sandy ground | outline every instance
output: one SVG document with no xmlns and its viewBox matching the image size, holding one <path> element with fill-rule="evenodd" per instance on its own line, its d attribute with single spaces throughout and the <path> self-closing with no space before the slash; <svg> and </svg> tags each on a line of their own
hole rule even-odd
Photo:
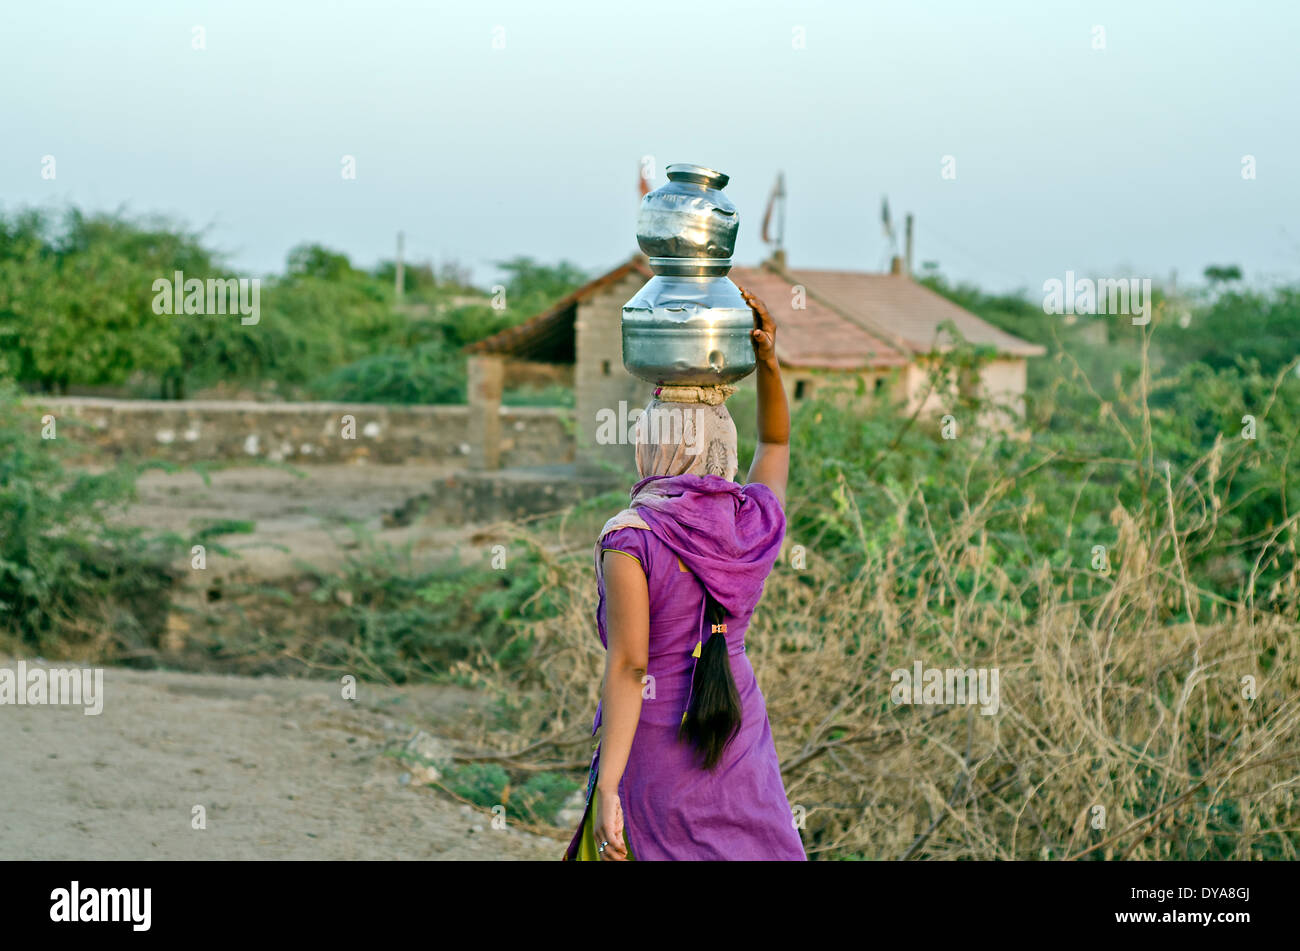
<svg viewBox="0 0 1300 951">
<path fill-rule="evenodd" d="M 383 518 L 411 498 L 427 492 L 451 470 L 436 465 L 339 465 L 303 466 L 295 472 L 271 467 L 244 467 L 211 471 L 207 481 L 196 471 L 146 472 L 137 482 L 138 500 L 122 517 L 126 523 L 182 533 L 219 520 L 247 520 L 256 523 L 253 533 L 221 535 L 219 543 L 239 555 L 238 559 L 215 556 L 209 558 L 209 570 L 218 574 L 245 574 L 263 579 L 298 573 L 296 566 L 303 560 L 325 570 L 338 564 L 358 542 L 358 531 L 375 541 L 403 547 L 409 544 L 416 555 L 442 558 L 471 531 L 465 528 L 438 531 L 426 519 L 404 527 L 386 527 Z"/>
<path fill-rule="evenodd" d="M 0 859 L 557 859 L 566 843 L 510 827 L 494 830 L 491 816 L 425 784 L 393 755 L 420 728 L 445 741 L 456 734 L 456 718 L 483 699 L 472 691 L 436 686 L 389 688 L 360 683 L 357 702 L 343 700 L 335 682 L 105 668 L 104 707 L 99 716 L 85 716 L 80 707 L 0 705 Z M 255 533 L 226 535 L 221 541 L 241 557 L 210 556 L 209 573 L 248 574 L 262 579 L 298 573 L 301 560 L 328 569 L 356 545 L 355 524 L 379 541 L 410 546 L 415 554 L 437 560 L 471 530 L 437 532 L 427 521 L 400 528 L 385 527 L 383 516 L 429 487 L 447 471 L 434 466 L 305 466 L 297 473 L 261 466 L 213 471 L 207 483 L 197 472 L 148 473 L 138 481 L 139 501 L 124 514 L 124 521 L 158 530 L 188 531 L 207 520 L 236 519 L 256 521 Z M 206 830 L 191 828 L 194 806 L 206 809 Z M 0 667 L 14 668 L 15 660 L 0 657 Z"/>
<path fill-rule="evenodd" d="M 469 691 L 445 687 L 382 688 L 361 683 L 357 701 L 344 701 L 337 683 L 270 678 L 248 678 L 109 668 L 104 671 L 104 706 L 100 716 L 85 716 L 81 707 L 0 705 L 0 859 L 334 859 L 556 860 L 566 844 L 510 827 L 493 829 L 492 817 L 410 777 L 407 767 L 385 751 L 399 750 L 419 726 L 435 735 L 478 697 Z M 206 829 L 191 828 L 194 806 L 206 808 Z M 15 668 L 14 659 L 0 659 L 0 666 Z"/>
</svg>

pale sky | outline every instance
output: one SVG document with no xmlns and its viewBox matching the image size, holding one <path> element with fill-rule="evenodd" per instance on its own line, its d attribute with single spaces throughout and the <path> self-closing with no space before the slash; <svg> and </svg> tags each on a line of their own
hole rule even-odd
<svg viewBox="0 0 1300 951">
<path fill-rule="evenodd" d="M 1300 281 L 1300 4 L 1285 2 L 779 2 L 211 2 L 38 2 L 0 8 L 0 208 L 33 204 L 166 213 L 206 232 L 241 273 L 280 270 L 291 246 L 310 239 L 342 251 L 366 267 L 392 254 L 396 231 L 406 231 L 408 258 L 455 258 L 489 283 L 494 261 L 523 254 L 548 262 L 566 258 L 596 273 L 635 251 L 636 173 L 643 155 L 657 163 L 690 162 L 723 170 L 741 215 L 737 260 L 750 265 L 766 255 L 758 229 L 775 173 L 784 170 L 789 194 L 786 243 L 792 267 L 885 269 L 890 254 L 879 224 L 880 196 L 887 193 L 899 231 L 905 211 L 916 213 L 916 260 L 937 260 L 944 274 L 994 290 L 1031 289 L 1066 272 L 1197 281 L 1206 263 L 1239 264 L 1252 282 Z M 356 180 L 342 178 L 341 162 L 355 156 Z M 944 155 L 954 158 L 956 179 L 941 178 Z M 46 155 L 55 157 L 55 179 L 40 176 Z M 1254 156 L 1256 179 L 1241 176 L 1246 155 Z"/>
</svg>

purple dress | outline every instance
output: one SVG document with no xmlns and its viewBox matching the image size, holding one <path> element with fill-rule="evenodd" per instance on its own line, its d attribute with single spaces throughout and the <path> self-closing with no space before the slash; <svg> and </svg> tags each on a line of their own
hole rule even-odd
<svg viewBox="0 0 1300 951">
<path fill-rule="evenodd" d="M 721 504 L 705 517 L 725 521 L 733 506 L 740 522 L 763 522 L 753 537 L 763 544 L 756 557 L 767 562 L 760 575 L 750 570 L 747 583 L 735 583 L 746 576 L 737 563 L 731 573 L 715 547 L 721 537 L 754 552 L 743 525 L 715 525 L 708 542 L 691 545 L 691 525 L 661 532 L 662 520 L 641 509 L 653 529 L 625 528 L 610 532 L 599 545 L 637 558 L 647 577 L 650 608 L 648 678 L 637 729 L 619 788 L 628 844 L 635 860 L 807 860 L 783 785 L 764 700 L 744 647 L 747 627 L 762 590 L 761 578 L 772 568 L 784 531 L 784 516 L 772 492 L 760 484 L 741 487 L 714 477 L 677 477 L 712 479 L 723 484 Z M 687 704 L 696 659 L 692 654 L 707 630 L 702 582 L 694 571 L 700 571 L 728 612 L 727 648 L 743 711 L 741 726 L 713 771 L 703 770 L 696 748 L 677 736 Z M 604 584 L 600 584 L 597 625 L 602 644 L 607 645 Z M 593 783 L 599 766 L 597 753 L 590 776 Z M 690 570 L 675 549 L 696 565 Z M 593 733 L 601 722 L 598 708 Z M 695 558 L 703 547 L 708 557 Z"/>
</svg>

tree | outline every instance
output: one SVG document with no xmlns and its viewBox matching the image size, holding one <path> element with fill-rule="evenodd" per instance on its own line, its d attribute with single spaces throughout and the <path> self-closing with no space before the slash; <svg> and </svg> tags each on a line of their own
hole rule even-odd
<svg viewBox="0 0 1300 951">
<path fill-rule="evenodd" d="M 1209 265 L 1204 270 L 1205 279 L 1212 284 L 1240 281 L 1242 277 L 1241 269 L 1235 265 L 1220 266 L 1214 265 Z"/>
<path fill-rule="evenodd" d="M 8 354 L 6 362 L 18 379 L 39 384 L 45 391 L 65 391 L 69 383 L 104 384 L 120 383 L 138 371 L 161 372 L 178 361 L 178 334 L 175 316 L 154 313 L 152 285 L 159 278 L 171 279 L 174 270 L 183 270 L 187 277 L 201 277 L 213 271 L 212 255 L 201 247 L 196 237 L 156 220 L 137 222 L 118 214 L 85 215 L 73 208 L 57 227 L 45 213 L 31 212 L 0 221 L 0 345 Z"/>
<path fill-rule="evenodd" d="M 505 286 L 508 306 L 512 309 L 519 307 L 527 309 L 531 302 L 543 306 L 571 292 L 586 281 L 586 275 L 581 269 L 566 261 L 562 261 L 555 265 L 540 264 L 525 255 L 496 263 L 507 275 Z"/>
<path fill-rule="evenodd" d="M 332 251 L 319 244 L 310 243 L 296 246 L 289 253 L 287 263 L 288 275 L 292 277 L 305 276 L 334 281 L 341 280 L 357 274 L 346 255 Z"/>
</svg>

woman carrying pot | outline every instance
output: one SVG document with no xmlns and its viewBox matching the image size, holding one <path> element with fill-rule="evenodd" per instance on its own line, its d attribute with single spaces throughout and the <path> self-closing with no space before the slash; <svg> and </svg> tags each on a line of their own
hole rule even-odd
<svg viewBox="0 0 1300 951">
<path fill-rule="evenodd" d="M 662 387 L 638 420 L 635 453 L 640 480 L 632 489 L 630 505 L 604 525 L 596 545 L 597 629 L 608 652 L 603 690 L 594 728 L 604 728 L 589 776 L 587 813 L 564 858 L 571 860 L 807 860 L 786 796 L 763 697 L 745 651 L 745 634 L 766 578 L 779 555 L 785 529 L 784 501 L 789 463 L 789 413 L 775 351 L 775 324 L 761 300 L 743 293 L 755 319 L 750 339 L 756 356 L 758 445 L 745 485 L 737 484 L 737 429 L 723 402 L 731 387 Z"/>
</svg>

